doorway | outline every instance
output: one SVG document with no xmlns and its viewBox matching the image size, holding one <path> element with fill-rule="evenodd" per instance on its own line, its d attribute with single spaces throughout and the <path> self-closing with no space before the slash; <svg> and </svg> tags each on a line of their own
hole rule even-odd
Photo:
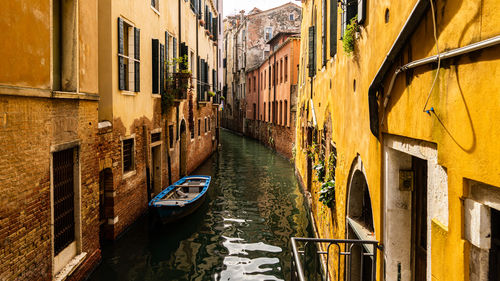
<svg viewBox="0 0 500 281">
<path fill-rule="evenodd" d="M 416 281 L 425 281 L 427 274 L 427 196 L 427 161 L 416 157 L 412 157 L 412 169 L 414 173 L 414 187 L 412 197 L 412 248 L 413 280 Z"/>
<path fill-rule="evenodd" d="M 152 188 L 154 195 L 155 195 L 159 194 L 162 190 L 161 177 L 161 145 L 158 145 L 153 147 L 152 148 Z"/>
<path fill-rule="evenodd" d="M 107 215 L 106 208 L 112 208 L 114 207 L 109 205 L 111 201 L 107 198 L 110 192 L 112 196 L 113 186 L 113 174 L 111 168 L 107 168 L 100 172 L 99 179 L 100 184 L 99 185 L 99 211 L 100 239 L 101 243 L 107 238 L 106 233 L 106 228 L 108 216 Z"/>
<path fill-rule="evenodd" d="M 492 208 L 491 211 L 491 245 L 489 261 L 489 281 L 500 281 L 500 211 Z"/>
<path fill-rule="evenodd" d="M 179 168 L 180 177 L 183 177 L 187 175 L 187 135 L 186 124 L 185 120 L 182 120 L 180 127 L 180 144 L 179 163 L 180 167 Z"/>
</svg>

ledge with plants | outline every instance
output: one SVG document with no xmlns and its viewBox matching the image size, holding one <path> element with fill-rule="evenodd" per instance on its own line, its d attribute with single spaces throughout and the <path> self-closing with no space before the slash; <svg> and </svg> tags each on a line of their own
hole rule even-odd
<svg viewBox="0 0 500 281">
<path fill-rule="evenodd" d="M 182 69 L 178 72 L 172 73 L 165 78 L 165 90 L 161 94 L 162 113 L 165 113 L 177 102 L 187 99 L 188 91 L 192 89 L 192 73 L 188 70 L 187 65 L 188 60 L 187 56 L 178 58 L 174 58 L 170 61 L 166 61 L 166 69 L 170 69 L 170 66 L 174 65 L 178 65 Z"/>
<path fill-rule="evenodd" d="M 342 39 L 343 47 L 345 53 L 349 56 L 351 56 L 354 51 L 355 47 L 355 43 L 357 36 L 358 31 L 359 33 L 359 25 L 357 20 L 357 16 L 353 18 L 352 18 L 350 22 L 346 27 L 344 35 Z"/>
</svg>

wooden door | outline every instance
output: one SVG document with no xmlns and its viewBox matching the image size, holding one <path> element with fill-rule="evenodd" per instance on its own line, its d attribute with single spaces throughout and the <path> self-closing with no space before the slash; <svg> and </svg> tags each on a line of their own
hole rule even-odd
<svg viewBox="0 0 500 281">
<path fill-rule="evenodd" d="M 413 243 L 412 247 L 413 269 L 414 269 L 413 276 L 414 281 L 426 281 L 427 249 L 427 161 L 414 157 L 413 156 L 412 163 L 414 173 L 414 189 L 412 198 L 413 200 L 413 206 L 412 239 Z"/>
<path fill-rule="evenodd" d="M 489 267 L 489 281 L 500 281 L 500 211 L 491 208 L 491 243 Z"/>
<path fill-rule="evenodd" d="M 159 194 L 162 190 L 161 181 L 161 151 L 161 146 L 156 146 L 152 148 L 153 174 L 152 176 L 153 180 L 153 191 L 155 195 Z"/>
</svg>

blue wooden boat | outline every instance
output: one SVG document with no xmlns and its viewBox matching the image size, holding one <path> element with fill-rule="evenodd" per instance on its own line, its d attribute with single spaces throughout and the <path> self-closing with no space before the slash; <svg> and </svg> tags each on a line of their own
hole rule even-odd
<svg viewBox="0 0 500 281">
<path fill-rule="evenodd" d="M 210 184 L 211 178 L 210 176 L 186 176 L 164 190 L 152 199 L 149 206 L 156 211 L 163 223 L 167 223 L 175 221 L 187 216 L 194 212 L 203 202 L 205 200 L 206 194 Z"/>
</svg>

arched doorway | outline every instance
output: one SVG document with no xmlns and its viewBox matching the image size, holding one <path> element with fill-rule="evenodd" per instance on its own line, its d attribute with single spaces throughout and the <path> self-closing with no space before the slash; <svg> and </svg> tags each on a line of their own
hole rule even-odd
<svg viewBox="0 0 500 281">
<path fill-rule="evenodd" d="M 357 240 L 375 240 L 375 233 L 373 219 L 373 214 L 370 194 L 362 162 L 358 155 L 352 165 L 349 179 L 348 190 L 346 218 L 346 238 Z M 351 250 L 350 262 L 348 264 L 348 272 L 350 276 L 347 276 L 348 280 L 355 281 L 359 281 L 372 280 L 373 270 L 377 270 L 373 266 L 373 257 L 365 254 L 373 252 L 373 248 L 360 244 L 358 245 L 352 245 Z"/>
<path fill-rule="evenodd" d="M 180 143 L 179 164 L 179 169 L 180 177 L 183 177 L 187 175 L 187 135 L 186 124 L 185 120 L 181 120 L 180 131 Z"/>
</svg>

